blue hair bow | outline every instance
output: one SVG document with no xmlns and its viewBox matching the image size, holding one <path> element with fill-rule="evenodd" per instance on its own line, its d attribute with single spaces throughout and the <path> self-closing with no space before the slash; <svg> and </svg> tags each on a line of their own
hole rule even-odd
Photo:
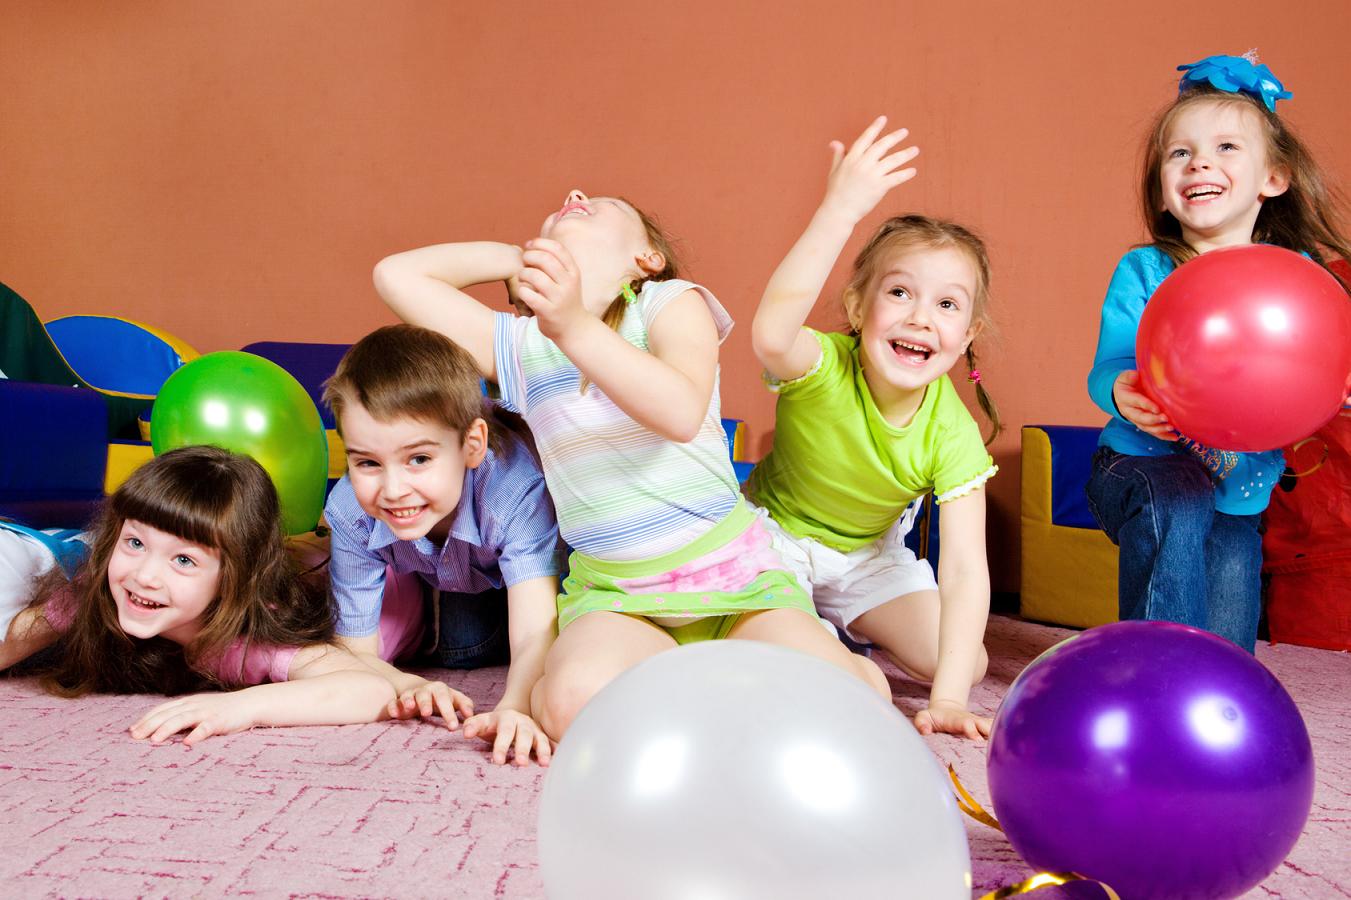
<svg viewBox="0 0 1351 900">
<path fill-rule="evenodd" d="M 1257 63 L 1245 57 L 1222 55 L 1213 55 L 1192 64 L 1181 65 L 1176 68 L 1184 73 L 1179 83 L 1179 93 L 1205 82 L 1222 91 L 1247 93 L 1261 100 L 1269 111 L 1275 113 L 1275 101 L 1293 97 L 1265 64 Z"/>
</svg>

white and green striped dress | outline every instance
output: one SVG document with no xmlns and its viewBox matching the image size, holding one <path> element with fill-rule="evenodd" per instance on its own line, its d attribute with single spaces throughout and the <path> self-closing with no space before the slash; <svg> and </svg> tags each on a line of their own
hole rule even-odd
<svg viewBox="0 0 1351 900">
<path fill-rule="evenodd" d="M 700 430 L 693 441 L 681 444 L 654 433 L 625 414 L 595 385 L 580 393 L 581 374 L 555 343 L 540 333 L 537 320 L 499 312 L 495 325 L 495 359 L 502 405 L 521 414 L 533 431 L 541 457 L 545 479 L 557 510 L 561 535 L 573 548 L 600 560 L 629 561 L 662 556 L 692 543 L 725 518 L 737 504 L 740 495 L 721 421 L 717 379 Z M 630 343 L 647 352 L 649 330 L 667 304 L 690 289 L 698 291 L 711 309 L 721 343 L 731 329 L 732 319 L 709 291 L 685 280 L 646 283 L 635 301 L 628 306 L 617 333 Z"/>
</svg>

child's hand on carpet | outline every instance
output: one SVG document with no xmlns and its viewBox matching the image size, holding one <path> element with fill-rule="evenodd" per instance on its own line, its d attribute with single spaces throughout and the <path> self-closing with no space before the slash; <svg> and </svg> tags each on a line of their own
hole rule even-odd
<svg viewBox="0 0 1351 900">
<path fill-rule="evenodd" d="M 421 679 L 421 683 L 404 689 L 388 706 L 387 710 L 390 717 L 396 719 L 406 719 L 416 717 L 429 718 L 434 715 L 440 715 L 448 729 L 454 730 L 460 725 L 460 717 L 467 719 L 474 715 L 473 702 L 468 696 L 439 681 Z"/>
<path fill-rule="evenodd" d="M 937 701 L 915 715 L 915 723 L 917 730 L 923 735 L 938 733 L 947 733 L 961 735 L 973 740 L 983 737 L 988 738 L 992 727 L 992 718 L 977 716 L 962 705 L 949 701 Z"/>
<path fill-rule="evenodd" d="M 185 730 L 192 729 L 183 739 L 184 746 L 188 747 L 213 735 L 233 734 L 254 727 L 255 718 L 247 698 L 241 696 L 242 692 L 201 694 L 178 698 L 156 706 L 130 727 L 130 735 L 137 740 L 149 739 L 152 744 L 161 744 L 173 735 Z"/>
<path fill-rule="evenodd" d="M 532 749 L 540 766 L 548 766 L 553 748 L 550 740 L 543 730 L 529 715 L 510 708 L 500 708 L 492 711 L 474 716 L 465 720 L 464 735 L 469 738 L 477 737 L 493 745 L 492 755 L 494 763 L 501 765 L 507 763 L 507 750 L 514 747 L 514 763 L 518 766 L 529 765 Z"/>
</svg>

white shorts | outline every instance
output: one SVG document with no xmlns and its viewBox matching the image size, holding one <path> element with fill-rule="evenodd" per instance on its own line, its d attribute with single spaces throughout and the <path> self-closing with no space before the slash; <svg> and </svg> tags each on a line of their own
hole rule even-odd
<svg viewBox="0 0 1351 900">
<path fill-rule="evenodd" d="M 861 615 L 895 598 L 921 591 L 936 591 L 938 586 L 928 561 L 920 559 L 903 543 L 923 502 L 922 497 L 910 505 L 888 532 L 871 544 L 847 553 L 828 548 L 815 539 L 793 536 L 775 522 L 764 509 L 753 507 L 770 532 L 773 547 L 782 557 L 786 566 L 812 596 L 818 614 L 858 642 L 867 640 L 849 630 L 849 625 Z"/>
</svg>

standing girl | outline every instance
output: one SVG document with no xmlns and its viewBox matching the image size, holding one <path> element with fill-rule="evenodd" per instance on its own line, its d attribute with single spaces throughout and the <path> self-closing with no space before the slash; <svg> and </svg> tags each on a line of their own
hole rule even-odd
<svg viewBox="0 0 1351 900">
<path fill-rule="evenodd" d="M 471 353 L 485 377 L 498 383 L 504 406 L 522 414 L 534 433 L 564 539 L 575 549 L 558 603 L 559 638 L 551 649 L 532 699 L 536 719 L 557 739 L 586 701 L 621 671 L 678 643 L 729 636 L 779 643 L 816 655 L 866 680 L 889 698 L 885 679 L 872 661 L 852 655 L 820 627 L 808 598 L 770 547 L 769 535 L 740 498 L 719 417 L 717 353 L 732 321 L 709 291 L 679 278 L 670 243 L 645 215 L 623 199 L 590 197 L 574 189 L 526 248 L 487 242 L 432 246 L 388 257 L 375 268 L 376 289 L 402 318 L 443 332 Z M 462 290 L 472 284 L 507 281 L 509 294 L 535 314 L 523 317 L 493 312 Z"/>
<path fill-rule="evenodd" d="M 283 545 L 279 500 L 269 476 L 255 460 L 213 447 L 187 447 L 160 455 L 141 467 L 109 498 L 93 530 L 88 558 L 69 582 L 58 568 L 39 580 L 33 602 L 10 623 L 0 664 L 10 666 L 53 644 L 59 645 L 44 664 L 46 687 L 65 697 L 91 692 L 179 694 L 208 687 L 245 689 L 180 697 L 157 706 L 131 726 L 131 736 L 158 743 L 186 729 L 185 744 L 262 725 L 342 724 L 374 721 L 385 716 L 395 688 L 350 653 L 332 644 L 333 624 L 326 596 L 303 590 Z M 422 610 L 416 606 L 391 633 L 393 646 L 411 640 Z"/>
<path fill-rule="evenodd" d="M 998 431 L 998 419 L 979 381 L 972 341 L 988 323 L 989 264 L 982 242 L 961 226 L 914 215 L 887 220 L 857 256 L 843 299 L 850 332 L 824 334 L 803 326 L 854 227 L 892 188 L 914 177 L 915 148 L 896 149 L 908 134 L 903 128 L 880 137 L 886 118 L 874 121 L 848 150 L 836 141 L 825 197 L 806 230 L 770 279 L 753 323 L 753 345 L 770 388 L 778 394 L 774 450 L 753 470 L 746 492 L 763 511 L 777 548 L 813 596 L 818 613 L 855 638 L 879 644 L 908 674 L 932 683 L 929 704 L 915 716 L 919 731 L 988 736 L 991 721 L 967 710 L 968 690 L 983 677 L 988 659 L 982 645 L 990 594 L 985 548 L 985 482 L 997 471 L 976 426 L 946 374 L 964 356 L 982 406 Z M 902 516 L 912 501 L 932 491 L 941 507 L 939 578 L 903 544 L 912 516 Z"/>
<path fill-rule="evenodd" d="M 1090 506 L 1107 534 L 1120 547 L 1119 600 L 1120 618 L 1174 621 L 1209 630 L 1252 652 L 1260 616 L 1261 514 L 1284 467 L 1281 452 L 1239 453 L 1210 449 L 1176 433 L 1159 407 L 1140 390 L 1135 353 L 1136 334 L 1143 308 L 1164 278 L 1185 261 L 1214 249 L 1263 242 L 1308 254 L 1321 264 L 1326 250 L 1344 259 L 1351 254 L 1335 223 L 1333 206 L 1319 170 L 1308 151 L 1275 112 L 1275 101 L 1291 97 L 1267 67 L 1244 57 L 1213 56 L 1185 67 L 1178 97 L 1157 119 L 1147 141 L 1141 186 L 1142 209 L 1152 241 L 1127 253 L 1116 267 L 1103 306 L 1100 335 L 1088 386 L 1093 401 L 1113 418 L 1104 428 L 1087 490 Z"/>
</svg>

